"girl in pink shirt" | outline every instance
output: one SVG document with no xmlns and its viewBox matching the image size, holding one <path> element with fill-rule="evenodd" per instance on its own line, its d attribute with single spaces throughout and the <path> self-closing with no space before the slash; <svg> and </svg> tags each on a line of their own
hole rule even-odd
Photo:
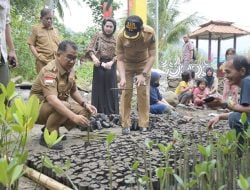
<svg viewBox="0 0 250 190">
<path fill-rule="evenodd" d="M 204 100 L 207 96 L 209 92 L 207 88 L 207 81 L 204 79 L 199 79 L 197 82 L 197 86 L 193 91 L 193 96 L 194 104 L 195 106 L 199 106 L 203 107 L 204 103 L 203 98 Z"/>
</svg>

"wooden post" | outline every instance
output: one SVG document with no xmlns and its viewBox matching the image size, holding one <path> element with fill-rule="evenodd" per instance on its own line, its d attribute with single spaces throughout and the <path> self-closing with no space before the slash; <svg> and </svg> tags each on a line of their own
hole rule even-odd
<svg viewBox="0 0 250 190">
<path fill-rule="evenodd" d="M 50 190 L 74 190 L 70 188 L 49 177 L 33 169 L 26 166 L 25 169 L 25 176 L 26 176 L 31 179 L 37 183 Z"/>
</svg>

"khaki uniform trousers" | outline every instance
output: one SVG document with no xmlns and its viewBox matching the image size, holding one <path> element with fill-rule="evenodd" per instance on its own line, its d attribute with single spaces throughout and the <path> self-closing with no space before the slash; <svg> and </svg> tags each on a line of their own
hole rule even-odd
<svg viewBox="0 0 250 190">
<path fill-rule="evenodd" d="M 0 50 L 0 83 L 1 83 L 6 86 L 7 86 L 7 84 L 9 83 L 10 75 L 9 77 L 9 72 L 8 63 L 5 63 L 5 62 L 2 56 L 2 55 Z"/>
<path fill-rule="evenodd" d="M 42 68 L 48 64 L 39 60 L 36 60 L 36 70 L 38 74 Z"/>
<path fill-rule="evenodd" d="M 134 76 L 142 73 L 145 65 L 145 63 L 133 63 L 135 64 L 128 63 L 130 64 L 125 63 L 125 68 L 126 88 L 133 90 L 125 90 L 122 91 L 121 100 L 120 111 L 122 126 L 124 128 L 129 128 L 131 125 L 130 113 L 131 111 L 131 102 L 133 94 L 133 91 Z M 142 86 L 136 87 L 137 91 L 137 105 L 139 121 L 138 122 L 139 127 L 147 128 L 149 124 L 149 98 L 150 76 L 146 77 L 146 86 L 140 85 Z"/>
<path fill-rule="evenodd" d="M 47 129 L 51 132 L 51 131 L 56 130 L 59 132 L 59 127 L 64 125 L 67 130 L 70 130 L 76 126 L 76 124 L 72 121 L 59 113 L 47 102 L 43 102 L 41 107 L 39 115 L 39 117 L 36 123 L 39 124 L 44 124 Z M 88 118 L 89 119 L 91 115 L 90 114 L 85 108 L 78 104 L 73 102 L 70 102 L 62 101 L 63 104 L 73 112 L 79 115 L 82 115 Z"/>
</svg>

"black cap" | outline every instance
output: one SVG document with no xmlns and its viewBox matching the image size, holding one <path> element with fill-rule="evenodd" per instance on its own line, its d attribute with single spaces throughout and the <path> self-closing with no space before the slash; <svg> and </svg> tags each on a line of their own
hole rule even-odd
<svg viewBox="0 0 250 190">
<path fill-rule="evenodd" d="M 135 16 L 130 16 L 126 19 L 125 24 L 125 26 L 124 37 L 128 39 L 136 39 L 140 34 L 141 29 L 143 25 L 143 21 L 142 20 L 139 16 L 133 15 Z"/>
</svg>

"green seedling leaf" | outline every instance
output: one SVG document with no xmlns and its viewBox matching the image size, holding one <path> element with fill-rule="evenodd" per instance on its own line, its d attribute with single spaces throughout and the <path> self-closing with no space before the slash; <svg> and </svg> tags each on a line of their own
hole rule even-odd
<svg viewBox="0 0 250 190">
<path fill-rule="evenodd" d="M 183 187 L 185 187 L 183 180 L 177 175 L 175 174 L 173 174 L 178 183 Z"/>
<path fill-rule="evenodd" d="M 191 181 L 187 183 L 187 187 L 190 188 L 191 188 L 195 185 L 197 184 L 197 180 L 191 180 Z"/>
<path fill-rule="evenodd" d="M 174 145 L 177 141 L 181 140 L 181 136 L 176 129 L 175 131 L 174 129 L 173 134 L 173 143 Z"/>
<path fill-rule="evenodd" d="M 211 155 L 212 151 L 212 146 L 210 145 L 206 146 L 208 147 L 203 147 L 203 146 L 199 144 L 197 145 L 200 152 L 203 156 L 208 157 Z"/>
<path fill-rule="evenodd" d="M 173 138 L 180 140 L 182 139 L 182 137 L 180 133 L 176 130 L 174 130 L 173 134 Z"/>
<path fill-rule="evenodd" d="M 248 127 L 248 128 L 245 132 L 246 135 L 249 139 L 250 137 L 250 127 Z"/>
<path fill-rule="evenodd" d="M 65 163 L 65 169 L 66 171 L 70 169 L 71 163 L 69 159 L 67 159 Z"/>
<path fill-rule="evenodd" d="M 24 135 L 22 135 L 21 142 L 21 146 L 24 147 L 25 147 L 26 143 L 27 143 L 28 137 Z"/>
<path fill-rule="evenodd" d="M 211 160 L 209 165 L 209 169 L 215 168 L 216 160 L 214 159 L 212 160 Z"/>
<path fill-rule="evenodd" d="M 13 131 L 17 132 L 18 133 L 23 133 L 25 130 L 25 128 L 19 125 L 13 125 L 12 127 Z"/>
<path fill-rule="evenodd" d="M 17 113 L 13 113 L 13 117 L 17 123 L 21 126 L 25 125 L 24 124 L 24 120 L 22 119 L 24 119 L 20 112 L 15 112 Z"/>
<path fill-rule="evenodd" d="M 166 170 L 168 174 L 173 174 L 173 168 L 171 167 L 167 167 Z"/>
<path fill-rule="evenodd" d="M 5 185 L 7 185 L 9 181 L 8 178 L 7 170 L 8 166 L 7 160 L 3 158 L 1 158 L 0 161 L 0 172 L 1 170 L 0 175 L 0 182 Z"/>
<path fill-rule="evenodd" d="M 61 135 L 63 136 L 59 136 L 59 138 L 57 138 L 57 139 L 53 145 L 61 141 L 62 141 L 62 140 L 65 135 Z"/>
<path fill-rule="evenodd" d="M 208 145 L 206 148 L 206 153 L 207 157 L 210 157 L 212 153 L 212 145 Z"/>
<path fill-rule="evenodd" d="M 224 190 L 226 186 L 227 185 L 224 185 L 220 186 L 218 190 Z"/>
<path fill-rule="evenodd" d="M 110 133 L 112 132 L 108 133 L 107 138 L 106 136 L 106 141 L 109 146 L 113 141 L 115 137 L 115 133 Z"/>
<path fill-rule="evenodd" d="M 199 177 L 204 176 L 202 175 L 206 175 L 208 174 L 204 171 L 205 172 L 200 172 L 198 176 Z"/>
<path fill-rule="evenodd" d="M 16 109 L 15 105 L 13 104 L 12 103 L 11 107 L 7 107 L 6 112 L 6 121 L 7 123 L 11 123 L 15 122 L 15 117 L 14 119 L 13 114 L 17 112 Z"/>
<path fill-rule="evenodd" d="M 5 87 L 1 82 L 0 84 L 0 89 L 2 92 L 1 93 L 4 97 L 4 101 L 7 94 L 7 92 Z"/>
<path fill-rule="evenodd" d="M 15 83 L 11 81 L 10 81 L 7 86 L 6 91 L 7 94 L 6 95 L 8 99 L 8 100 L 12 100 L 10 99 L 13 98 L 15 93 Z"/>
<path fill-rule="evenodd" d="M 18 97 L 18 93 L 14 92 L 9 98 L 9 100 L 13 100 L 14 98 Z"/>
<path fill-rule="evenodd" d="M 203 156 L 207 157 L 207 155 L 206 148 L 199 144 L 197 145 L 200 152 Z"/>
<path fill-rule="evenodd" d="M 26 162 L 28 157 L 28 151 L 24 151 L 23 153 L 19 153 L 15 154 L 15 157 L 17 157 L 19 165 L 20 164 L 22 164 Z"/>
<path fill-rule="evenodd" d="M 156 174 L 158 178 L 162 178 L 164 174 L 164 169 L 161 167 L 160 167 L 156 169 Z"/>
<path fill-rule="evenodd" d="M 205 161 L 199 164 L 196 164 L 195 167 L 195 172 L 197 176 L 203 175 L 204 171 L 206 174 L 207 168 L 208 163 Z"/>
<path fill-rule="evenodd" d="M 3 118 L 5 118 L 6 110 L 4 102 L 0 102 L 0 116 Z"/>
<path fill-rule="evenodd" d="M 31 123 L 33 123 L 33 125 L 36 121 L 39 115 L 39 111 L 41 106 L 39 99 L 34 95 L 32 95 L 29 99 L 27 103 L 27 114 L 31 119 Z"/>
<path fill-rule="evenodd" d="M 165 146 L 162 144 L 158 144 L 158 147 L 160 151 L 161 152 L 165 154 L 166 154 L 171 150 L 172 146 L 172 144 L 168 144 Z"/>
<path fill-rule="evenodd" d="M 11 184 L 13 184 L 16 180 L 22 176 L 23 172 L 23 165 L 16 165 L 16 166 L 11 174 Z"/>
<path fill-rule="evenodd" d="M 138 170 L 138 169 L 140 162 L 139 161 L 135 161 L 132 166 L 132 170 Z"/>
<path fill-rule="evenodd" d="M 43 161 L 43 165 L 48 168 L 53 168 L 54 166 L 51 160 L 46 156 L 44 156 Z"/>
<path fill-rule="evenodd" d="M 145 175 L 140 178 L 138 180 L 140 184 L 144 185 L 149 181 L 149 177 Z"/>
<path fill-rule="evenodd" d="M 3 104 L 4 104 L 5 100 L 5 95 L 2 93 L 0 93 L 0 103 Z"/>
<path fill-rule="evenodd" d="M 240 173 L 240 177 L 238 181 L 237 179 L 238 186 L 239 185 L 242 190 L 248 190 L 249 188 L 248 182 Z"/>
<path fill-rule="evenodd" d="M 13 159 L 12 159 L 8 165 L 7 171 L 8 175 L 9 173 L 13 173 L 13 171 L 15 168 L 19 163 L 18 164 L 18 160 L 19 159 L 15 158 Z"/>
<path fill-rule="evenodd" d="M 246 124 L 247 120 L 247 115 L 244 111 L 241 115 L 240 121 L 243 125 Z"/>
<path fill-rule="evenodd" d="M 229 143 L 233 142 L 237 140 L 236 135 L 236 131 L 235 130 L 231 130 L 227 132 L 226 135 L 226 140 L 230 142 L 227 143 Z"/>
<path fill-rule="evenodd" d="M 33 123 L 32 118 L 29 118 L 27 122 L 26 120 L 25 128 L 28 132 L 29 131 L 34 127 L 34 121 Z"/>
<path fill-rule="evenodd" d="M 15 106 L 16 106 L 18 113 L 19 111 L 21 115 L 25 115 L 26 111 L 26 107 L 23 101 L 24 100 L 22 100 L 18 98 L 16 98 L 14 102 L 15 102 Z"/>
<path fill-rule="evenodd" d="M 125 180 L 124 178 L 125 183 L 130 184 L 135 183 L 135 178 L 130 175 L 125 176 Z"/>
<path fill-rule="evenodd" d="M 145 142 L 145 144 L 148 149 L 152 149 L 154 143 L 152 143 L 154 142 L 148 139 L 146 139 Z"/>
<path fill-rule="evenodd" d="M 157 145 L 161 153 L 164 153 L 165 151 L 165 146 L 162 144 L 160 143 Z"/>
<path fill-rule="evenodd" d="M 49 132 L 47 128 L 45 128 L 44 135 L 44 139 L 46 143 L 49 147 L 51 147 L 55 144 L 61 140 L 57 141 L 58 133 L 56 130 L 53 130 L 49 135 Z M 58 139 L 60 139 L 59 137 Z"/>
<path fill-rule="evenodd" d="M 57 173 L 55 174 L 61 175 L 65 172 L 64 171 L 61 166 L 57 165 L 56 164 L 53 168 L 53 170 Z"/>
</svg>

